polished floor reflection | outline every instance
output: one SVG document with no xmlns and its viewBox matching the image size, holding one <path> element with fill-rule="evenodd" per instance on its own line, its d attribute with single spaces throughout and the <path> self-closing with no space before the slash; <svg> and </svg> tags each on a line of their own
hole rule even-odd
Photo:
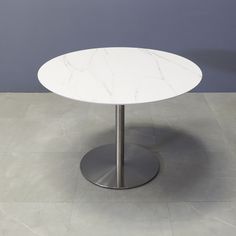
<svg viewBox="0 0 236 236">
<path fill-rule="evenodd" d="M 151 182 L 139 188 L 118 191 L 100 188 L 86 181 L 81 174 L 79 165 L 81 159 L 86 152 L 97 146 L 113 142 L 115 137 L 114 122 L 114 107 L 109 105 L 100 105 L 78 102 L 63 98 L 50 93 L 32 94 L 15 93 L 7 94 L 1 93 L 0 98 L 0 235 L 13 236 L 70 236 L 81 235 L 85 236 L 102 235 L 122 236 L 131 235 L 190 236 L 236 235 L 236 108 L 236 93 L 189 93 L 163 102 L 126 106 L 126 142 L 138 144 L 151 150 L 159 158 L 161 166 L 159 175 Z"/>
</svg>

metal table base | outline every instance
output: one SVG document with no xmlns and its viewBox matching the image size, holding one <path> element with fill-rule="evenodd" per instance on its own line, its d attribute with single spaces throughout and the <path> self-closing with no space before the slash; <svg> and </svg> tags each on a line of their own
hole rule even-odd
<svg viewBox="0 0 236 236">
<path fill-rule="evenodd" d="M 125 189 L 137 187 L 143 185 L 151 180 L 158 174 L 160 166 L 159 162 L 157 158 L 153 153 L 146 149 L 140 146 L 132 144 L 124 144 L 124 117 L 125 109 L 124 105 L 116 105 L 116 144 L 110 144 L 98 147 L 88 152 L 83 158 L 80 165 L 81 171 L 84 177 L 91 182 L 97 185 L 105 188 L 118 189 Z"/>
</svg>

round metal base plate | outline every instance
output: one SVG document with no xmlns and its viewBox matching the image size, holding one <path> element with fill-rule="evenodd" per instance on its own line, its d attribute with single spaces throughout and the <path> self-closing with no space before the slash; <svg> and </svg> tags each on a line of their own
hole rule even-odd
<svg viewBox="0 0 236 236">
<path fill-rule="evenodd" d="M 117 187 L 116 170 L 116 146 L 112 144 L 102 146 L 98 147 L 88 152 L 83 158 L 80 165 L 81 171 L 84 177 L 89 181 L 97 185 L 105 188 L 118 189 L 125 189 L 137 187 L 143 185 L 151 180 L 158 174 L 160 165 L 158 159 L 153 153 L 146 149 L 142 147 L 136 145 L 130 144 L 125 144 L 124 165 L 124 169 L 123 182 L 122 187 Z"/>
</svg>

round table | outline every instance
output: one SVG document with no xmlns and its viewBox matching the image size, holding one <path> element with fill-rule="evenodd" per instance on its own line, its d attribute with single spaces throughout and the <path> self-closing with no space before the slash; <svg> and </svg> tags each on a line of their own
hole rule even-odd
<svg viewBox="0 0 236 236">
<path fill-rule="evenodd" d="M 102 187 L 116 189 L 123 189 L 136 187 L 144 184 L 150 181 L 158 174 L 160 166 L 157 157 L 150 151 L 140 146 L 132 144 L 125 144 L 124 139 L 124 123 L 125 105 L 159 101 L 180 95 L 189 91 L 199 84 L 202 78 L 202 72 L 198 66 L 186 58 L 170 53 L 157 50 L 142 48 L 118 47 L 109 47 L 107 48 L 98 48 L 82 50 L 65 54 L 54 58 L 45 63 L 38 71 L 38 78 L 42 85 L 51 91 L 55 93 L 68 98 L 92 103 L 111 104 L 115 104 L 116 136 L 116 143 L 98 147 L 88 152 L 83 158 L 80 165 L 83 176 L 91 182 Z"/>
</svg>

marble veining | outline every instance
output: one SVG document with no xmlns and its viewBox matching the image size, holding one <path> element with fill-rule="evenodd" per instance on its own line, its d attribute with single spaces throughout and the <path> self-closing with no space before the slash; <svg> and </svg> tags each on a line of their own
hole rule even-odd
<svg viewBox="0 0 236 236">
<path fill-rule="evenodd" d="M 39 80 L 46 88 L 55 93 L 72 99 L 94 103 L 115 104 L 132 104 L 150 102 L 162 100 L 180 95 L 193 89 L 202 80 L 202 73 L 200 69 L 196 64 L 185 58 L 174 54 L 162 51 L 150 49 L 121 47 L 115 47 L 111 48 L 97 48 L 78 51 L 65 54 L 54 58 L 44 64 L 39 70 L 38 74 Z"/>
</svg>

